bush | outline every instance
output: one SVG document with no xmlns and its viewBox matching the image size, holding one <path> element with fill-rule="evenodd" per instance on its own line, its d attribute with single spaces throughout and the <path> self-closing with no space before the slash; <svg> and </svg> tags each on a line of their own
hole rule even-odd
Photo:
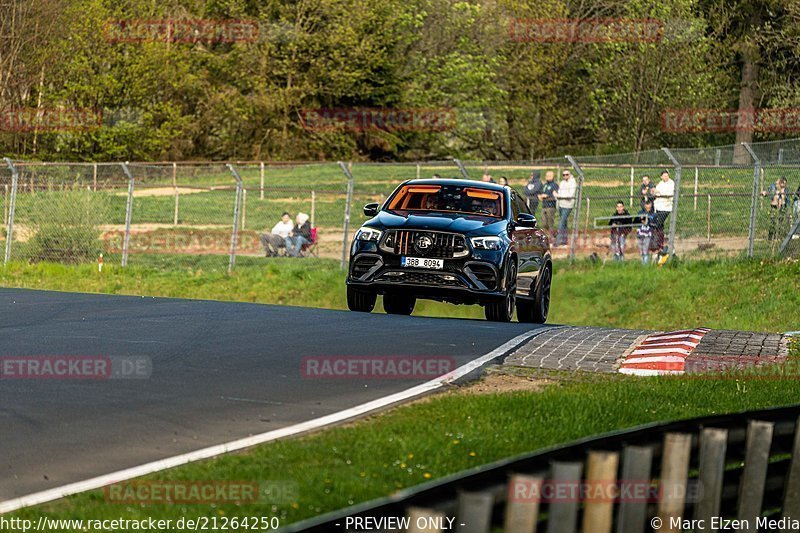
<svg viewBox="0 0 800 533">
<path fill-rule="evenodd" d="M 72 264 L 95 261 L 102 250 L 102 244 L 100 238 L 102 231 L 101 224 L 108 220 L 109 202 L 105 194 L 82 190 L 34 193 L 31 203 L 30 221 L 33 234 L 29 242 L 28 257 L 31 262 L 48 261 Z"/>
</svg>

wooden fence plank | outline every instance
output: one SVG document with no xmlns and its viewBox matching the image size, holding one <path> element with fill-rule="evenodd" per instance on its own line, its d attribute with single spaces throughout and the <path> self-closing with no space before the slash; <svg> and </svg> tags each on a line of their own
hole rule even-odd
<svg viewBox="0 0 800 533">
<path fill-rule="evenodd" d="M 796 519 L 800 519 L 800 417 L 795 423 L 795 432 L 793 449 L 791 462 L 784 491 L 783 510 L 783 516 L 789 518 Z"/>
<path fill-rule="evenodd" d="M 747 430 L 745 461 L 739 487 L 738 508 L 738 518 L 747 520 L 750 525 L 750 529 L 742 529 L 739 531 L 756 531 L 756 518 L 761 515 L 761 511 L 774 428 L 774 423 L 769 422 L 750 420 Z"/>
<path fill-rule="evenodd" d="M 464 533 L 489 533 L 491 525 L 492 509 L 495 501 L 493 493 L 487 492 L 475 492 L 461 491 L 458 496 L 457 527 L 457 531 Z"/>
<path fill-rule="evenodd" d="M 619 454 L 615 452 L 593 451 L 588 452 L 586 478 L 586 488 L 587 492 L 584 504 L 583 525 L 582 529 L 584 533 L 611 533 L 613 524 L 613 509 L 616 493 L 616 483 L 619 460 Z"/>
<path fill-rule="evenodd" d="M 512 474 L 509 483 L 508 497 L 505 512 L 504 529 L 505 533 L 536 533 L 539 507 L 544 479 L 542 477 L 518 474 Z"/>
<path fill-rule="evenodd" d="M 572 533 L 576 532 L 579 503 L 579 493 L 583 464 L 579 462 L 565 462 L 553 461 L 551 469 L 552 473 L 550 483 L 552 483 L 554 501 L 549 502 L 548 509 L 547 533 Z M 566 493 L 567 497 L 558 497 L 564 495 L 558 493 Z"/>
<path fill-rule="evenodd" d="M 438 533 L 443 531 L 443 527 L 436 527 L 435 523 L 441 524 L 444 517 L 444 513 L 431 509 L 415 507 L 410 507 L 407 511 L 407 515 L 410 520 L 409 525 L 408 533 Z"/>
<path fill-rule="evenodd" d="M 638 487 L 642 484 L 648 485 L 651 478 L 651 471 L 653 452 L 652 446 L 627 446 L 624 451 L 621 479 L 623 485 L 629 485 L 632 489 L 630 495 L 620 498 L 617 516 L 617 533 L 643 533 L 645 529 L 645 523 L 647 516 L 647 500 L 650 494 L 649 490 L 642 498 Z"/>
<path fill-rule="evenodd" d="M 680 531 L 680 528 L 673 528 L 672 519 L 679 519 L 683 518 L 688 475 L 688 471 L 691 448 L 691 435 L 680 433 L 665 433 L 664 440 L 661 473 L 660 498 L 658 505 L 658 515 L 663 523 L 659 532 L 667 532 Z"/>
<path fill-rule="evenodd" d="M 695 503 L 694 516 L 695 520 L 703 520 L 705 524 L 710 524 L 712 517 L 720 517 L 720 507 L 727 446 L 728 431 L 724 429 L 705 428 L 700 432 L 699 443 L 699 471 L 697 481 L 699 485 L 697 493 L 700 499 Z"/>
</svg>

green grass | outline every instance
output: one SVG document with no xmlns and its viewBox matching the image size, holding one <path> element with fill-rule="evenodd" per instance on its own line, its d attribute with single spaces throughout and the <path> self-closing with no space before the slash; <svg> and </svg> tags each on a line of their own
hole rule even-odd
<svg viewBox="0 0 800 533">
<path fill-rule="evenodd" d="M 574 262 L 556 261 L 550 323 L 630 328 L 674 329 L 699 326 L 766 331 L 800 330 L 796 311 L 800 308 L 800 262 L 714 260 L 669 263 L 664 268 L 644 267 L 636 262 L 596 264 L 586 261 Z M 32 265 L 13 262 L 0 270 L 0 285 L 9 286 L 120 294 L 134 294 L 255 302 L 346 309 L 343 272 L 335 260 L 239 257 L 233 275 L 227 275 L 227 257 L 222 255 L 176 256 L 142 254 L 132 257 L 129 267 L 121 268 L 114 257 L 107 258 L 103 273 L 98 273 L 95 265 L 70 266 L 46 263 Z M 418 315 L 464 317 L 482 317 L 482 308 L 421 301 L 414 312 Z"/>
<path fill-rule="evenodd" d="M 668 378 L 627 378 L 619 376 L 599 376 L 590 381 L 568 381 L 550 385 L 540 392 L 520 392 L 491 395 L 444 394 L 427 401 L 399 408 L 347 426 L 329 429 L 303 438 L 270 443 L 245 452 L 182 467 L 147 477 L 152 480 L 198 480 L 271 481 L 294 485 L 296 496 L 285 502 L 235 505 L 124 505 L 105 502 L 102 490 L 82 494 L 13 514 L 35 520 L 40 514 L 65 518 L 169 518 L 209 516 L 279 516 L 284 524 L 391 493 L 397 490 L 492 461 L 583 437 L 650 422 L 745 410 L 796 402 L 800 391 L 800 382 L 692 380 Z"/>
</svg>

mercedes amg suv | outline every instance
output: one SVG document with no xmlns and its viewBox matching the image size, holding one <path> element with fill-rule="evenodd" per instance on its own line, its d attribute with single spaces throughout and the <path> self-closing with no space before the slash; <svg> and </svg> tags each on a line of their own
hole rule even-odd
<svg viewBox="0 0 800 533">
<path fill-rule="evenodd" d="M 417 299 L 428 299 L 453 303 L 483 305 L 487 320 L 511 321 L 515 308 L 519 322 L 545 323 L 549 311 L 552 265 L 548 239 L 545 233 L 536 227 L 536 219 L 520 196 L 512 188 L 491 183 L 456 179 L 408 180 L 399 186 L 382 205 L 375 203 L 365 205 L 364 213 L 369 219 L 356 233 L 351 248 L 348 277 L 346 281 L 348 306 L 351 311 L 369 312 L 373 310 L 378 293 L 383 295 L 383 306 L 386 313 L 407 315 L 412 312 Z"/>
</svg>

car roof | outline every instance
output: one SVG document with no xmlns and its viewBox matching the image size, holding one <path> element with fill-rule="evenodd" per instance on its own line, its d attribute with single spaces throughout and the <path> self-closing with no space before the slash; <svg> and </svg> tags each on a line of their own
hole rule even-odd
<svg viewBox="0 0 800 533">
<path fill-rule="evenodd" d="M 404 185 L 414 184 L 425 185 L 438 185 L 463 186 L 487 189 L 501 192 L 505 190 L 505 186 L 495 183 L 481 181 L 468 179 L 460 179 L 431 178 L 427 179 L 414 179 L 404 182 Z"/>
</svg>

